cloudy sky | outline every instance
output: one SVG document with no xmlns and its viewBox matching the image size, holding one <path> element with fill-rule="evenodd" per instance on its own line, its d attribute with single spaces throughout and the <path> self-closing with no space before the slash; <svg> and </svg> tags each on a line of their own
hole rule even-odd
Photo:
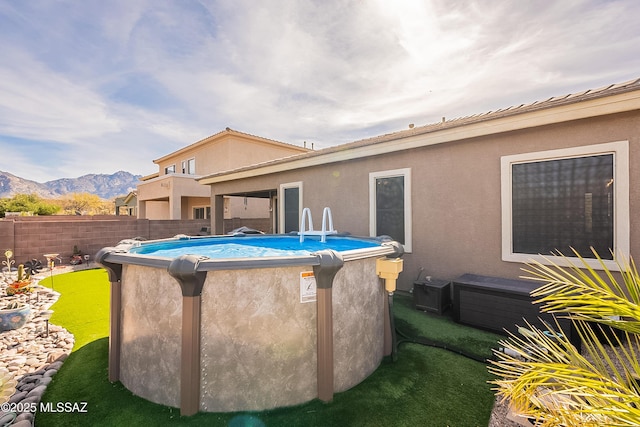
<svg viewBox="0 0 640 427">
<path fill-rule="evenodd" d="M 228 127 L 293 144 L 313 143 L 316 149 L 416 126 L 525 103 L 640 78 L 640 2 L 636 0 L 467 0 L 220 0 L 0 0 L 0 170 L 40 182 L 92 173 L 113 173 L 119 170 L 145 175 L 158 170 L 153 160 Z"/>
</svg>

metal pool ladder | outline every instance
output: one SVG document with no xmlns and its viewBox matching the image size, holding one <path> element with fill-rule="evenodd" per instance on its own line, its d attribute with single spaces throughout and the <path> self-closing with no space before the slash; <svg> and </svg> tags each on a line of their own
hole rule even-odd
<svg viewBox="0 0 640 427">
<path fill-rule="evenodd" d="M 329 207 L 323 208 L 322 231 L 314 230 L 311 212 L 309 208 L 305 207 L 303 210 L 299 234 L 301 243 L 304 242 L 305 236 L 321 236 L 321 242 L 326 242 L 326 236 L 337 234 L 337 231 L 333 227 L 333 223 L 331 211 Z M 305 224 L 309 227 L 305 230 Z"/>
</svg>

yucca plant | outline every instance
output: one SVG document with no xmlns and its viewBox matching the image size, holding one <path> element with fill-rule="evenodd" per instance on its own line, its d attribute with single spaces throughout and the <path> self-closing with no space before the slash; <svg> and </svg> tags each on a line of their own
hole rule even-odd
<svg viewBox="0 0 640 427">
<path fill-rule="evenodd" d="M 637 354 L 640 343 L 640 277 L 632 259 L 628 262 L 616 260 L 620 273 L 612 273 L 595 251 L 593 251 L 602 268 L 600 272 L 593 270 L 578 253 L 573 251 L 580 262 L 576 265 L 561 254 L 546 259 L 549 265 L 533 261 L 523 270 L 528 273 L 527 278 L 543 282 L 542 286 L 532 293 L 536 303 L 542 304 L 541 310 L 570 319 L 582 341 L 582 352 L 569 343 L 568 331 L 563 331 L 557 322 L 544 331 L 526 322 L 519 330 L 521 334 L 511 334 L 499 344 L 512 351 L 496 351 L 496 360 L 492 361 L 489 370 L 498 377 L 492 381 L 499 398 L 509 400 L 515 411 L 540 426 L 640 426 L 640 365 Z M 610 327 L 620 331 L 620 335 L 603 333 Z"/>
</svg>

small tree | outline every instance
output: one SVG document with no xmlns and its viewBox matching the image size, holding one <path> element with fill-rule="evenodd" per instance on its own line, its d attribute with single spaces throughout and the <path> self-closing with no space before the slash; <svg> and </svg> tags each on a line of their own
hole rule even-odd
<svg viewBox="0 0 640 427">
<path fill-rule="evenodd" d="M 113 213 L 112 203 L 104 200 L 96 195 L 88 193 L 72 193 L 65 196 L 60 202 L 65 213 L 72 215 L 79 214 L 109 214 Z"/>
<path fill-rule="evenodd" d="M 30 212 L 36 215 L 52 215 L 56 213 L 60 210 L 60 207 L 54 203 L 50 203 L 35 194 L 18 194 L 12 197 L 0 199 L 0 217 L 5 217 L 6 212 Z"/>
<path fill-rule="evenodd" d="M 527 324 L 527 333 L 520 336 L 512 335 L 500 344 L 512 350 L 511 354 L 496 352 L 497 359 L 488 369 L 498 377 L 494 382 L 499 397 L 509 399 L 515 410 L 524 416 L 535 420 L 541 426 L 640 426 L 640 364 L 637 357 L 637 350 L 640 345 L 640 277 L 632 260 L 618 263 L 622 284 L 594 251 L 595 256 L 602 266 L 602 273 L 596 272 L 576 253 L 583 265 L 575 265 L 560 254 L 564 267 L 549 259 L 550 266 L 539 263 L 530 264 L 525 271 L 546 284 L 532 294 L 542 306 L 542 311 L 568 317 L 580 335 L 584 349 L 582 353 L 573 346 L 558 324 L 552 325 L 559 334 L 549 334 Z M 596 334 L 598 330 L 603 331 L 600 325 L 622 331 L 622 340 L 616 336 L 604 335 L 605 346 L 601 342 L 603 334 Z"/>
</svg>

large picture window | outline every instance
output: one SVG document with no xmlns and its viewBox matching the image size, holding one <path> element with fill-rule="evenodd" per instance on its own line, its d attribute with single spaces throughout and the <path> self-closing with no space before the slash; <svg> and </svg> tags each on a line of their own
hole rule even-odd
<svg viewBox="0 0 640 427">
<path fill-rule="evenodd" d="M 387 235 L 402 244 L 407 252 L 411 252 L 411 179 L 410 168 L 379 172 L 370 173 L 370 236 L 377 236 Z"/>
<path fill-rule="evenodd" d="M 613 260 L 612 252 L 628 255 L 628 143 L 620 142 L 577 148 L 502 157 L 503 241 L 503 259 L 510 261 L 524 261 L 557 252 L 573 257 L 573 248 L 584 258 L 594 258 L 591 248 L 595 249 L 602 259 Z"/>
</svg>

